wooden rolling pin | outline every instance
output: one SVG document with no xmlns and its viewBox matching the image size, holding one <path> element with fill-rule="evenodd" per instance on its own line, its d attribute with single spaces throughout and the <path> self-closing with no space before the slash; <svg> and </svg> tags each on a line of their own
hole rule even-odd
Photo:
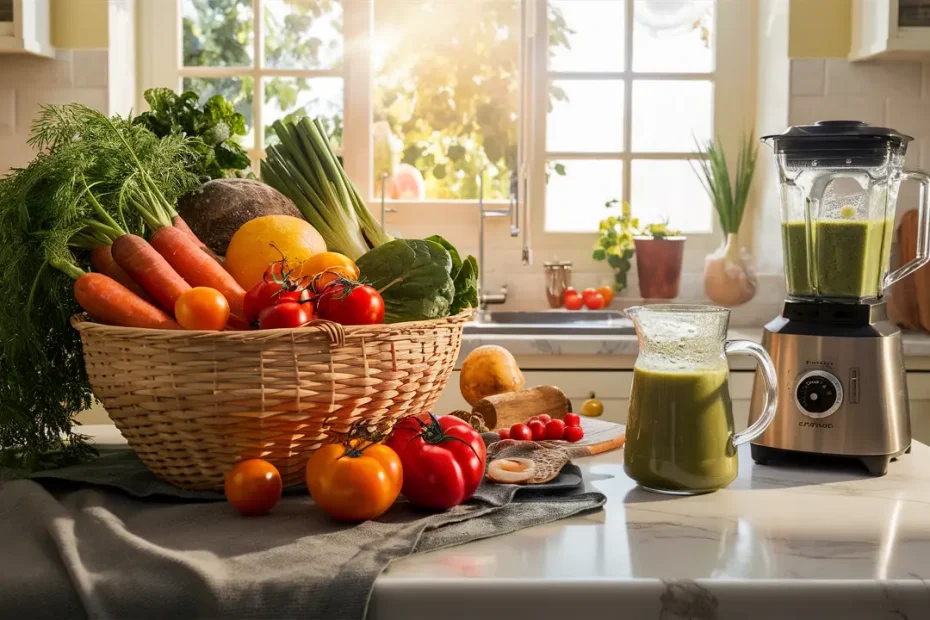
<svg viewBox="0 0 930 620">
<path fill-rule="evenodd" d="M 559 388 L 552 386 L 538 386 L 533 388 L 491 396 L 480 400 L 473 406 L 473 412 L 481 415 L 489 429 L 508 428 L 515 423 L 524 423 L 530 417 L 543 414 L 548 414 L 554 419 L 561 419 L 572 410 L 571 402 Z"/>
</svg>

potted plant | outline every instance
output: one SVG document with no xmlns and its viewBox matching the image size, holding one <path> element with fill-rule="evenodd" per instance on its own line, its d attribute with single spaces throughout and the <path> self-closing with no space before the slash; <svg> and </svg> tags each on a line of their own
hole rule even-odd
<svg viewBox="0 0 930 620">
<path fill-rule="evenodd" d="M 667 222 L 651 224 L 634 236 L 635 251 L 637 255 L 637 269 L 640 293 L 644 299 L 671 299 L 677 297 L 679 290 L 684 248 L 685 236 L 680 235 L 678 231 L 669 229 Z"/>
<path fill-rule="evenodd" d="M 634 253 L 634 236 L 637 231 L 639 224 L 637 219 L 632 217 L 630 203 L 623 201 L 621 207 L 620 217 L 610 215 L 599 223 L 599 237 L 593 249 L 592 258 L 598 261 L 606 261 L 613 271 L 615 280 L 614 289 L 618 292 L 622 292 L 627 287 L 627 276 L 632 264 L 632 260 Z M 613 199 L 605 203 L 605 207 L 612 210 L 620 201 Z"/>
<path fill-rule="evenodd" d="M 705 258 L 704 282 L 705 294 L 714 303 L 730 307 L 744 304 L 754 297 L 757 287 L 757 277 L 751 254 L 739 245 L 738 234 L 744 213 L 756 162 L 758 149 L 753 132 L 749 132 L 740 145 L 735 173 L 735 185 L 731 185 L 730 175 L 722 144 L 719 139 L 709 141 L 700 152 L 705 157 L 693 165 L 716 211 L 724 236 L 723 245 Z"/>
</svg>

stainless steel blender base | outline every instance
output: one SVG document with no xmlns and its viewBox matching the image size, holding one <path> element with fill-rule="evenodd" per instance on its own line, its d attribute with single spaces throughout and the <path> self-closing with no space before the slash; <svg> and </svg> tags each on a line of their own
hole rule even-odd
<svg viewBox="0 0 930 620">
<path fill-rule="evenodd" d="M 909 410 L 900 329 L 883 319 L 864 327 L 846 328 L 787 320 L 779 316 L 765 327 L 763 345 L 771 355 L 777 372 L 779 400 L 775 419 L 766 431 L 751 443 L 753 458 L 758 462 L 777 460 L 793 452 L 855 458 L 861 461 L 873 475 L 883 475 L 890 460 L 908 451 L 911 443 Z M 762 379 L 757 373 L 750 411 L 750 424 L 754 422 L 762 407 Z"/>
</svg>

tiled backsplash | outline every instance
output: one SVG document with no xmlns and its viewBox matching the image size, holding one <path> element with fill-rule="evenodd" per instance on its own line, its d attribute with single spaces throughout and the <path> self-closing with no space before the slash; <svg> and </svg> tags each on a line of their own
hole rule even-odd
<svg viewBox="0 0 930 620">
<path fill-rule="evenodd" d="M 32 158 L 34 153 L 27 143 L 31 123 L 38 112 L 41 104 L 79 102 L 108 113 L 108 53 L 104 50 L 59 50 L 54 59 L 12 54 L 0 55 L 0 175 L 4 175 L 9 168 L 24 165 Z"/>
</svg>

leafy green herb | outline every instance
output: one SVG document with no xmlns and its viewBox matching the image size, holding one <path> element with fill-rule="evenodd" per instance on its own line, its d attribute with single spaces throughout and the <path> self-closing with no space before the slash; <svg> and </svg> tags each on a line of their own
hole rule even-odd
<svg viewBox="0 0 930 620">
<path fill-rule="evenodd" d="M 0 313 L 0 465 L 26 471 L 87 456 L 90 451 L 79 434 L 72 432 L 73 416 L 90 406 L 92 395 L 84 367 L 80 336 L 69 324 L 70 315 L 81 311 L 72 293 L 73 280 L 90 268 L 89 249 L 105 244 L 125 231 L 143 235 L 152 223 L 171 218 L 176 198 L 199 183 L 188 171 L 191 141 L 176 134 L 161 140 L 146 128 L 118 117 L 109 118 L 83 105 L 46 106 L 33 125 L 31 143 L 41 152 L 25 169 L 17 169 L 0 181 Z"/>
<path fill-rule="evenodd" d="M 456 248 L 448 241 L 440 235 L 434 235 L 427 238 L 427 241 L 433 241 L 443 246 L 450 254 L 452 261 L 452 268 L 450 274 L 453 280 L 455 292 L 449 314 L 455 315 L 470 307 L 478 307 L 478 264 L 476 259 L 470 255 L 463 262 Z"/>
<path fill-rule="evenodd" d="M 374 219 L 368 207 L 346 174 L 331 148 L 320 120 L 312 121 L 304 117 L 298 122 L 275 122 L 272 127 L 281 143 L 268 147 L 266 160 L 261 163 L 262 180 L 291 199 L 309 222 L 322 236 L 329 250 L 341 253 L 355 260 L 370 250 L 392 240 Z"/>
<path fill-rule="evenodd" d="M 385 303 L 385 323 L 391 323 L 432 319 L 448 316 L 455 296 L 455 286 L 451 277 L 452 261 L 450 253 L 440 244 L 427 240 L 408 240 L 398 239 L 387 243 L 366 253 L 357 260 L 361 281 L 372 286 L 379 291 Z"/>
<path fill-rule="evenodd" d="M 247 153 L 237 141 L 236 136 L 246 136 L 245 118 L 241 113 L 236 112 L 232 104 L 220 95 L 215 95 L 206 101 L 202 108 L 198 107 L 199 93 L 190 90 L 179 95 L 169 88 L 153 88 L 145 91 L 144 97 L 151 109 L 136 117 L 133 122 L 144 126 L 161 138 L 177 133 L 198 140 L 192 145 L 197 154 L 191 161 L 190 171 L 205 180 L 241 175 L 241 171 L 249 167 L 250 161 Z"/>
<path fill-rule="evenodd" d="M 735 174 L 735 184 L 731 187 L 730 175 L 723 146 L 719 139 L 708 141 L 702 149 L 699 143 L 698 147 L 704 157 L 691 165 L 709 196 L 716 211 L 724 235 L 737 233 L 741 224 L 755 168 L 758 150 L 754 132 L 749 132 L 740 143 Z"/>
</svg>

